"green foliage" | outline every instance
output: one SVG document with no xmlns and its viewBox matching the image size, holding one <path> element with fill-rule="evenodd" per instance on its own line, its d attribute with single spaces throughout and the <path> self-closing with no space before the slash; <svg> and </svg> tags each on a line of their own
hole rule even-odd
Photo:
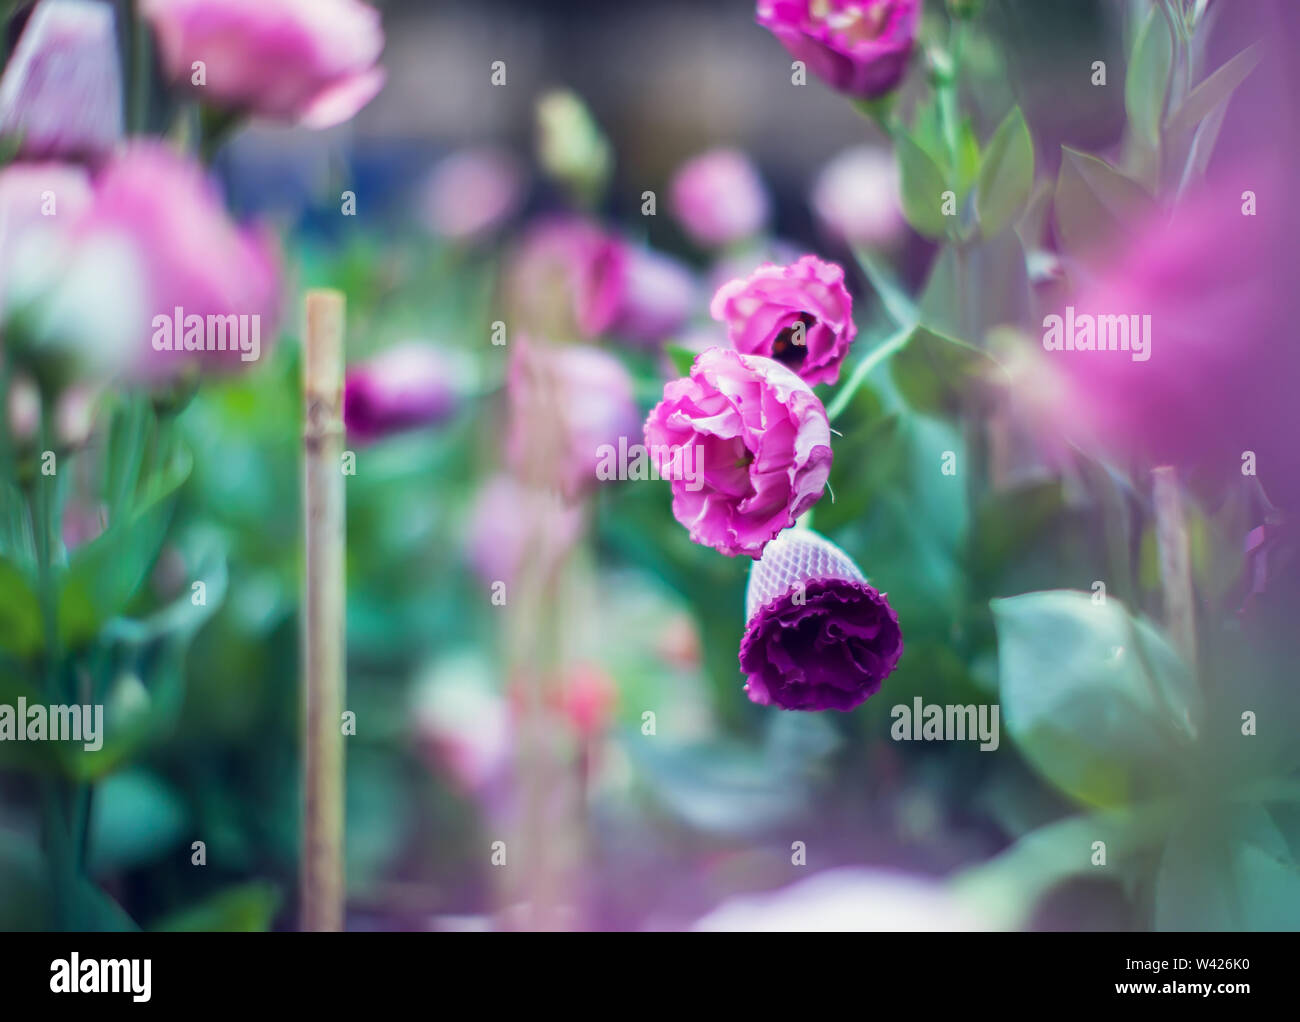
<svg viewBox="0 0 1300 1022">
<path fill-rule="evenodd" d="M 999 126 L 983 155 L 979 167 L 976 191 L 976 210 L 982 234 L 986 237 L 997 235 L 1013 222 L 1028 201 L 1034 185 L 1034 152 L 1028 126 L 1019 107 L 1014 107 Z"/>
</svg>

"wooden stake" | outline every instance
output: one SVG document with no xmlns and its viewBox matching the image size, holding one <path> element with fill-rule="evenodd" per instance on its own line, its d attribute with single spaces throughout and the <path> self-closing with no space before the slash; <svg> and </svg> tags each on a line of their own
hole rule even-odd
<svg viewBox="0 0 1300 1022">
<path fill-rule="evenodd" d="M 303 455 L 303 509 L 305 556 L 305 589 L 302 614 L 303 783 L 302 790 L 301 929 L 305 931 L 337 931 L 343 928 L 344 888 L 344 755 L 342 725 L 345 685 L 345 546 L 344 479 L 342 470 L 343 430 L 341 410 L 345 305 L 342 293 L 317 289 L 306 294 L 302 360 L 304 412 Z"/>
</svg>

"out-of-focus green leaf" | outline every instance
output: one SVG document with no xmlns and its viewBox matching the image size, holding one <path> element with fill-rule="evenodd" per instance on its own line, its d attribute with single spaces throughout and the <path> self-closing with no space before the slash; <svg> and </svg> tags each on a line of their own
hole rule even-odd
<svg viewBox="0 0 1300 1022">
<path fill-rule="evenodd" d="M 39 601 L 26 576 L 16 564 L 0 555 L 0 647 L 20 657 L 28 657 L 42 646 L 42 627 Z"/>
<path fill-rule="evenodd" d="M 1190 672 L 1161 634 L 1144 620 L 1132 618 L 1117 599 L 1098 603 L 1088 594 L 1071 591 L 1046 591 L 991 601 L 999 643 L 1001 701 L 1005 724 L 1023 754 L 1042 775 L 1071 797 L 1093 806 L 1114 807 L 1167 793 L 1183 782 L 1189 747 L 1202 719 L 1200 697 Z"/>
<path fill-rule="evenodd" d="M 995 494 L 977 511 L 972 536 L 972 567 L 977 573 L 986 576 L 994 572 L 1028 543 L 1064 510 L 1064 502 L 1061 484 L 1057 479 L 1031 484 Z"/>
<path fill-rule="evenodd" d="M 905 132 L 900 132 L 895 141 L 896 154 L 899 162 L 903 211 L 909 223 L 920 233 L 932 239 L 941 238 L 956 227 L 957 217 L 943 215 L 943 193 L 949 190 L 942 169 L 921 146 Z"/>
<path fill-rule="evenodd" d="M 1170 133 L 1181 133 L 1191 131 L 1219 107 L 1226 102 L 1256 67 L 1261 59 L 1258 44 L 1253 44 L 1231 58 L 1194 88 L 1170 119 Z"/>
<path fill-rule="evenodd" d="M 61 584 L 58 613 L 61 639 L 70 646 L 77 646 L 94 636 L 102 623 L 121 612 L 138 590 L 154 564 L 164 539 L 176 492 L 188 476 L 191 466 L 190 455 L 182 450 L 155 483 L 139 506 L 129 513 L 125 520 L 113 523 L 101 535 L 74 551 Z"/>
<path fill-rule="evenodd" d="M 1127 71 L 1125 83 L 1125 106 L 1134 134 L 1151 150 L 1158 150 L 1160 144 L 1161 126 L 1173 59 L 1173 42 L 1167 21 L 1158 9 L 1153 5 L 1135 40 Z"/>
<path fill-rule="evenodd" d="M 98 785 L 93 804 L 90 835 L 90 861 L 92 870 L 96 874 L 154 861 L 176 847 L 185 831 L 188 814 L 178 795 L 156 775 L 143 769 L 133 768 L 111 776 Z"/>
<path fill-rule="evenodd" d="M 283 900 L 280 888 L 268 882 L 254 881 L 223 889 L 196 904 L 169 914 L 148 928 L 154 932 L 264 932 L 269 930 Z"/>
<path fill-rule="evenodd" d="M 1287 842 L 1267 810 L 1255 804 L 1233 806 L 1224 804 L 1174 830 L 1167 841 L 1156 876 L 1154 928 L 1175 931 L 1293 931 L 1300 923 L 1300 871 Z"/>
<path fill-rule="evenodd" d="M 1056 222 L 1061 238 L 1071 255 L 1090 256 L 1123 236 L 1155 207 L 1152 198 L 1143 188 L 1101 159 L 1064 147 L 1055 198 Z"/>
<path fill-rule="evenodd" d="M 979 168 L 976 198 L 976 211 L 983 237 L 994 237 L 1013 222 L 1030 197 L 1034 179 L 1034 152 L 1028 126 L 1018 105 L 1010 111 L 997 129 L 986 150 Z"/>
<path fill-rule="evenodd" d="M 919 326 L 913 333 L 906 346 L 890 362 L 892 377 L 901 394 L 911 407 L 927 414 L 943 417 L 955 417 L 968 405 L 973 392 L 985 385 L 1000 369 L 999 364 L 983 351 L 969 344 Z"/>
</svg>

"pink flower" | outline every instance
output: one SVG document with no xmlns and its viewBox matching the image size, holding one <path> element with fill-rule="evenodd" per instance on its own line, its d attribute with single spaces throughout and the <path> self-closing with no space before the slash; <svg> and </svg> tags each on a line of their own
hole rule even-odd
<svg viewBox="0 0 1300 1022">
<path fill-rule="evenodd" d="M 506 152 L 489 149 L 460 151 L 441 161 L 433 170 L 424 187 L 422 210 L 424 221 L 437 236 L 459 241 L 474 241 L 489 235 L 517 210 L 523 198 L 524 175 L 516 160 Z"/>
<path fill-rule="evenodd" d="M 763 229 L 769 215 L 769 201 L 762 182 L 753 165 L 743 153 L 728 149 L 716 149 L 694 157 L 679 167 L 670 185 L 670 202 L 674 215 L 691 238 L 704 247 L 717 247 L 730 245 L 755 235 Z"/>
<path fill-rule="evenodd" d="M 554 567 L 581 535 L 583 526 L 582 505 L 565 503 L 556 491 L 530 486 L 507 474 L 500 474 L 488 480 L 476 497 L 469 516 L 464 546 L 469 567 L 488 586 L 497 581 L 511 582 L 525 572 L 542 574 Z"/>
<path fill-rule="evenodd" d="M 25 158 L 100 158 L 120 140 L 122 133 L 122 93 L 112 7 L 86 0 L 45 0 L 33 11 L 0 81 L 0 134 L 20 136 L 19 155 Z"/>
<path fill-rule="evenodd" d="M 621 271 L 619 300 L 609 330 L 616 336 L 641 345 L 652 345 L 672 335 L 683 326 L 697 300 L 696 280 L 687 268 L 677 260 L 643 246 L 624 245 L 620 262 Z"/>
<path fill-rule="evenodd" d="M 893 90 L 903 78 L 918 30 L 922 5 L 921 0 L 758 0 L 757 23 L 771 31 L 793 57 L 804 62 L 832 88 L 857 98 L 875 98 Z"/>
<path fill-rule="evenodd" d="M 400 431 L 443 422 L 453 414 L 459 402 L 463 371 L 453 354 L 420 342 L 408 342 L 386 350 L 368 361 L 349 369 L 344 385 L 343 414 L 349 437 L 362 441 L 372 441 Z"/>
<path fill-rule="evenodd" d="M 532 224 L 524 233 L 512 255 L 506 275 L 506 288 L 515 319 L 528 331 L 558 339 L 596 336 L 609 328 L 618 313 L 623 294 L 624 252 L 622 244 L 586 219 L 573 216 L 546 217 Z"/>
<path fill-rule="evenodd" d="M 596 468 L 608 448 L 618 449 L 620 438 L 635 437 L 639 432 L 639 418 L 632 379 L 620 361 L 609 353 L 584 345 L 552 345 L 516 338 L 510 364 L 508 387 L 511 414 L 506 456 L 517 475 L 544 487 L 556 487 L 568 498 L 573 500 L 597 482 Z"/>
<path fill-rule="evenodd" d="M 840 266 L 806 255 L 790 266 L 763 264 L 746 279 L 736 279 L 720 287 L 713 299 L 710 310 L 714 319 L 726 324 L 730 342 L 741 353 L 765 355 L 776 360 L 798 373 L 809 384 L 837 381 L 841 365 L 857 332 L 852 319 L 852 299 L 844 284 L 844 272 Z"/>
<path fill-rule="evenodd" d="M 238 227 L 229 220 L 218 193 L 197 164 L 158 142 L 135 143 L 115 156 L 96 178 L 90 207 L 72 224 L 72 240 L 75 247 L 110 246 L 135 266 L 142 291 L 139 307 L 120 312 L 130 318 L 129 333 L 133 341 L 132 362 L 135 373 L 150 379 L 165 378 L 196 358 L 209 367 L 239 368 L 260 357 L 261 347 L 274 341 L 279 285 L 277 257 L 267 235 Z M 231 339 L 226 350 L 214 350 L 216 339 L 205 321 L 229 316 L 244 317 L 244 348 L 237 351 Z M 177 309 L 184 316 L 204 318 L 203 350 L 188 349 L 174 329 Z"/>
<path fill-rule="evenodd" d="M 834 236 L 851 245 L 883 247 L 895 242 L 904 232 L 906 223 L 902 213 L 897 162 L 888 150 L 872 146 L 861 146 L 844 151 L 826 164 L 814 182 L 811 193 L 811 202 L 819 220 Z"/>
<path fill-rule="evenodd" d="M 829 424 L 824 407 L 805 381 L 772 359 L 713 347 L 696 358 L 689 377 L 668 382 L 663 399 L 651 412 L 643 431 L 652 462 L 662 477 L 672 481 L 674 517 L 690 531 L 691 539 L 730 556 L 760 557 L 766 544 L 821 498 L 832 462 Z"/>
<path fill-rule="evenodd" d="M 358 0 L 142 0 L 142 10 L 156 32 L 166 75 L 174 81 L 185 81 L 211 105 L 323 129 L 350 119 L 381 90 L 385 72 L 375 65 L 385 42 L 378 11 Z M 203 82 L 197 83 L 195 62 L 202 62 Z"/>
</svg>

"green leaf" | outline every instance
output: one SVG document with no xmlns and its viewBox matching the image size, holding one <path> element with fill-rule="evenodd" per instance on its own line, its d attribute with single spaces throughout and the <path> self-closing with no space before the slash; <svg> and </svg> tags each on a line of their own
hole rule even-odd
<svg viewBox="0 0 1300 1022">
<path fill-rule="evenodd" d="M 899 162 L 903 212 L 911 226 L 920 233 L 932 239 L 944 237 L 956 224 L 957 216 L 947 217 L 942 213 L 943 193 L 949 189 L 942 169 L 912 137 L 901 130 L 896 137 L 896 151 Z"/>
<path fill-rule="evenodd" d="M 1127 71 L 1125 85 L 1125 107 L 1134 133 L 1151 151 L 1158 151 L 1161 137 L 1161 125 L 1173 59 L 1173 43 L 1168 24 L 1161 12 L 1153 6 L 1135 40 Z"/>
<path fill-rule="evenodd" d="M 99 873 L 132 867 L 157 860 L 180 841 L 188 826 L 188 812 L 179 795 L 158 776 L 141 768 L 132 768 L 109 777 L 98 785 L 92 809 L 90 837 L 90 859 L 93 872 Z"/>
<path fill-rule="evenodd" d="M 1063 146 L 1063 157 L 1058 177 L 1055 200 L 1056 222 L 1061 239 L 1072 255 L 1082 256 L 1095 253 L 1123 235 L 1155 206 L 1153 199 L 1142 187 L 1105 162 L 1093 156 Z"/>
<path fill-rule="evenodd" d="M 25 658 L 41 648 L 43 642 L 41 616 L 38 598 L 26 575 L 15 563 L 0 555 L 0 646 L 21 658 Z"/>
<path fill-rule="evenodd" d="M 941 417 L 956 417 L 968 404 L 974 388 L 978 388 L 1000 369 L 999 364 L 983 351 L 963 341 L 937 333 L 924 327 L 918 327 L 913 332 L 904 348 L 891 359 L 890 366 L 894 383 L 909 405 L 920 412 Z"/>
<path fill-rule="evenodd" d="M 1173 830 L 1167 842 L 1156 874 L 1154 927 L 1165 931 L 1293 931 L 1300 920 L 1300 872 L 1286 840 L 1273 818 L 1261 805 L 1249 804 L 1235 806 L 1221 805 Z"/>
<path fill-rule="evenodd" d="M 1203 121 L 1221 105 L 1226 103 L 1235 91 L 1257 66 L 1261 58 L 1259 44 L 1253 44 L 1230 59 L 1193 89 L 1181 106 L 1170 118 L 1170 128 L 1173 133 L 1189 132 Z"/>
<path fill-rule="evenodd" d="M 890 318 L 896 326 L 909 326 L 915 323 L 918 317 L 917 307 L 890 268 L 882 260 L 866 248 L 854 248 L 854 254 L 860 267 Z"/>
<path fill-rule="evenodd" d="M 1091 595 L 1073 591 L 1046 591 L 991 601 L 998 638 L 1001 705 L 1006 726 L 1023 754 L 1035 769 L 1061 790 L 1081 802 L 1100 807 L 1117 807 L 1174 789 L 1184 783 L 1188 750 L 1202 714 L 1199 694 L 1189 671 L 1160 632 L 1142 619 L 1132 617 L 1115 598 L 1095 604 Z"/>
<path fill-rule="evenodd" d="M 255 881 L 226 888 L 191 906 L 169 914 L 148 928 L 155 932 L 268 932 L 283 900 L 282 893 L 278 887 L 268 882 Z"/>
<path fill-rule="evenodd" d="M 1034 152 L 1028 126 L 1018 105 L 1008 113 L 993 136 L 984 154 L 979 170 L 976 197 L 976 210 L 982 234 L 986 237 L 997 235 L 1012 223 L 1030 198 L 1034 179 Z"/>
<path fill-rule="evenodd" d="M 157 481 L 141 503 L 123 520 L 112 524 L 98 537 L 74 551 L 61 585 L 58 608 L 60 633 L 64 643 L 76 647 L 91 638 L 103 622 L 122 612 L 148 576 L 164 540 L 176 491 L 188 476 L 192 462 L 187 453 L 177 457 Z"/>
<path fill-rule="evenodd" d="M 970 189 L 975 183 L 980 168 L 981 154 L 980 146 L 971 120 L 967 117 L 962 123 L 959 133 L 956 165 L 954 169 L 955 184 L 959 203 L 963 202 Z"/>
<path fill-rule="evenodd" d="M 972 536 L 973 550 L 973 570 L 983 575 L 990 575 L 998 570 L 1037 535 L 1064 510 L 1064 498 L 1060 480 L 1033 483 L 997 493 L 977 510 Z"/>
<path fill-rule="evenodd" d="M 698 353 L 681 345 L 670 343 L 664 344 L 664 350 L 675 370 L 681 377 L 689 376 L 690 370 Z"/>
</svg>

